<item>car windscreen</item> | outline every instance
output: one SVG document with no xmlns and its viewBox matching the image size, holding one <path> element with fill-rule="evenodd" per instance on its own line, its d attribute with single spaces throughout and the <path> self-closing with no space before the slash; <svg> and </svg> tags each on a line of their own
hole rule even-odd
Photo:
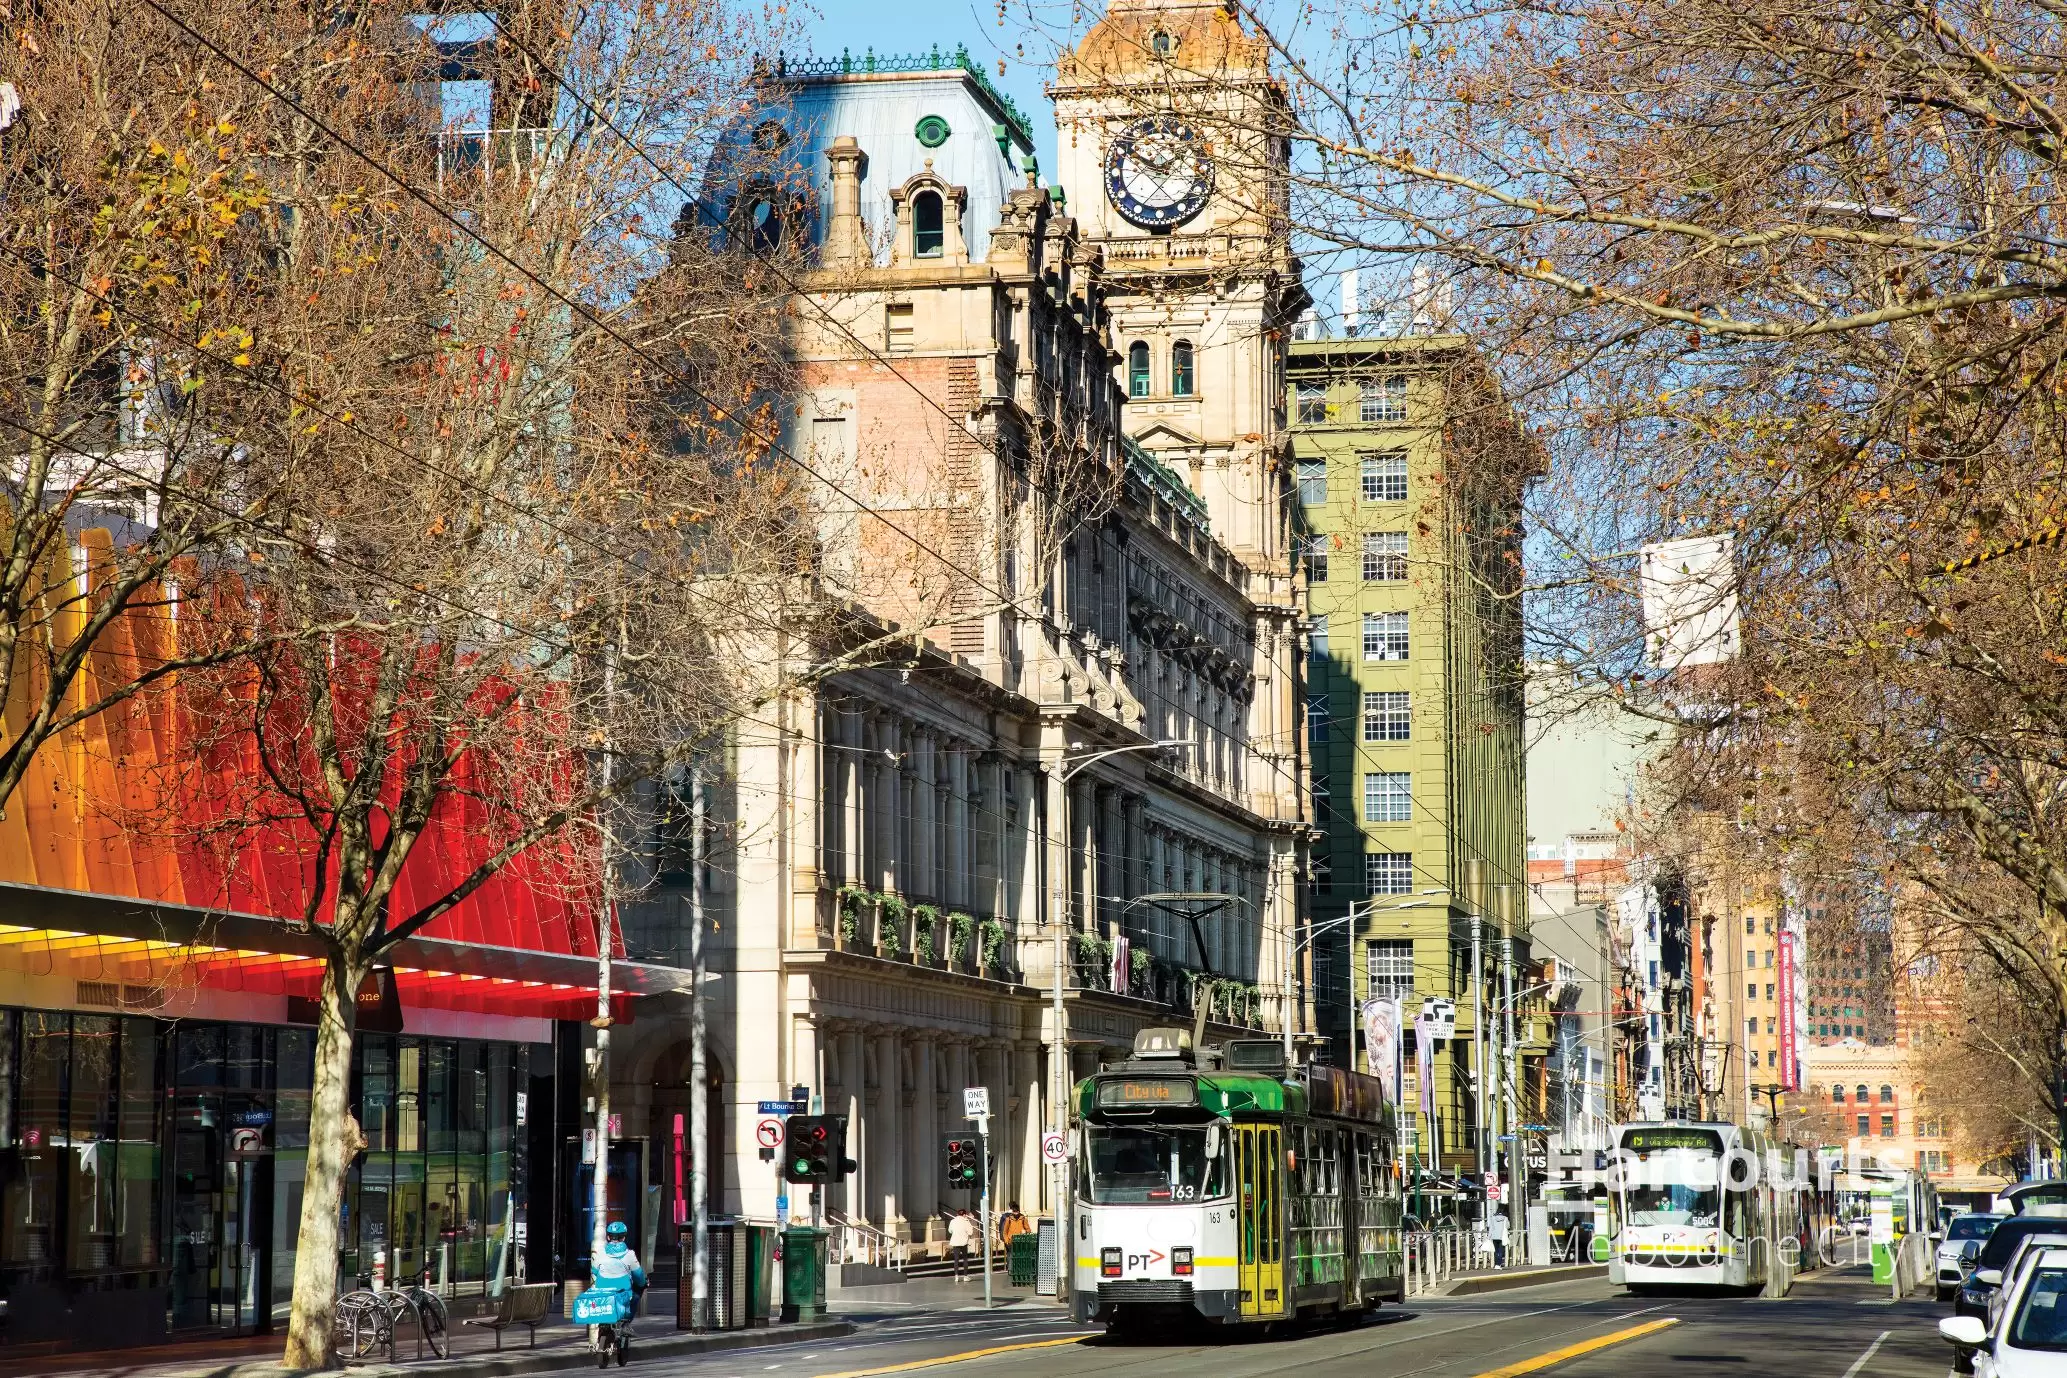
<svg viewBox="0 0 2067 1378">
<path fill-rule="evenodd" d="M 2042 1218 L 2004 1220 L 1994 1231 L 1983 1246 L 1976 1264 L 1977 1269 L 2003 1269 L 2021 1241 L 2036 1234 L 2067 1234 L 2067 1228 L 2061 1221 Z"/>
<path fill-rule="evenodd" d="M 2067 1267 L 2048 1266 L 2035 1269 L 2025 1290 L 2014 1322 L 2010 1328 L 2008 1339 L 2012 1348 L 2054 1351 L 2067 1351 Z"/>
<path fill-rule="evenodd" d="M 1954 1218 L 1950 1223 L 1945 1237 L 1948 1242 L 1988 1238 L 2003 1218 L 1989 1215 L 1965 1215 Z"/>
</svg>

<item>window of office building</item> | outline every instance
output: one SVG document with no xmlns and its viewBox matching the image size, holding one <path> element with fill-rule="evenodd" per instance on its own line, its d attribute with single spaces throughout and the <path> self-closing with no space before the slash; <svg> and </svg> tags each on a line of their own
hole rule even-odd
<svg viewBox="0 0 2067 1378">
<path fill-rule="evenodd" d="M 1327 694 L 1312 694 L 1307 699 L 1309 741 L 1317 746 L 1329 742 L 1329 706 Z"/>
<path fill-rule="evenodd" d="M 1374 895 L 1404 895 L 1412 892 L 1412 858 L 1410 853 L 1367 853 L 1365 859 L 1367 893 Z"/>
<path fill-rule="evenodd" d="M 1327 420 L 1325 385 L 1317 383 L 1299 383 L 1295 390 L 1297 421 L 1302 424 L 1320 424 Z"/>
<path fill-rule="evenodd" d="M 1410 650 L 1408 614 L 1404 612 L 1364 614 L 1362 621 L 1362 653 L 1365 661 L 1406 661 Z"/>
<path fill-rule="evenodd" d="M 1136 341 L 1130 345 L 1128 353 L 1128 395 L 1132 398 L 1145 398 L 1151 395 L 1151 371 L 1149 346 L 1143 341 Z"/>
<path fill-rule="evenodd" d="M 1369 996 L 1376 999 L 1405 998 L 1414 987 L 1413 944 L 1410 940 L 1376 940 L 1366 942 L 1366 965 Z"/>
<path fill-rule="evenodd" d="M 1364 692 L 1362 702 L 1362 737 L 1365 742 L 1400 742 L 1409 740 L 1411 735 L 1411 720 L 1409 694 L 1403 691 Z"/>
<path fill-rule="evenodd" d="M 1366 453 L 1359 456 L 1360 496 L 1367 502 L 1404 502 L 1408 496 L 1407 457 L 1403 451 Z"/>
<path fill-rule="evenodd" d="M 1327 615 L 1313 615 L 1308 622 L 1309 650 L 1309 660 L 1314 663 L 1326 662 L 1329 652 L 1329 625 Z"/>
<path fill-rule="evenodd" d="M 1328 496 L 1328 467 L 1325 459 L 1306 459 L 1297 461 L 1296 474 L 1300 501 L 1307 506 L 1320 506 L 1326 503 Z"/>
<path fill-rule="evenodd" d="M 1405 377 L 1396 376 L 1383 379 L 1366 380 L 1361 384 L 1359 414 L 1360 422 L 1367 423 L 1399 422 L 1407 419 L 1406 382 Z"/>
<path fill-rule="evenodd" d="M 1896 1116 L 1891 1113 L 1885 1113 L 1880 1116 L 1880 1133 L 1882 1138 L 1892 1138 L 1896 1136 Z"/>
<path fill-rule="evenodd" d="M 1303 547 L 1306 575 L 1309 584 L 1326 582 L 1328 578 L 1328 561 L 1330 538 L 1326 535 L 1311 535 L 1305 539 Z"/>
<path fill-rule="evenodd" d="M 1371 772 L 1364 775 L 1364 821 L 1371 823 L 1401 823 L 1411 821 L 1411 785 L 1409 772 Z"/>
<path fill-rule="evenodd" d="M 1366 582 L 1391 582 L 1404 581 L 1407 577 L 1407 535 L 1401 532 L 1375 532 L 1364 534 L 1362 545 L 1362 577 Z"/>
</svg>

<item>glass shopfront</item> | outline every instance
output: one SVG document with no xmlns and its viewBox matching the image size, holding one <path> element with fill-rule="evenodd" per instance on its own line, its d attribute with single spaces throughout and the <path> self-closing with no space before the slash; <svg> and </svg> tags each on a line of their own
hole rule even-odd
<svg viewBox="0 0 2067 1378">
<path fill-rule="evenodd" d="M 10 1300 L 5 1345 L 65 1340 L 109 1347 L 147 1343 L 171 1332 L 268 1330 L 284 1322 L 291 1292 L 307 1145 L 314 1030 L 111 1015 L 0 1009 L 0 1064 L 8 1093 L 0 1097 L 0 1292 Z M 450 1296 L 478 1295 L 518 1268 L 515 1244 L 524 1229 L 524 1135 L 518 1125 L 519 1093 L 530 1075 L 534 1046 L 364 1033 L 355 1047 L 352 1100 L 369 1145 L 350 1170 L 341 1207 L 341 1282 L 382 1272 L 392 1281 L 421 1276 Z M 541 1073 L 550 1068 L 550 1050 L 535 1053 Z"/>
</svg>

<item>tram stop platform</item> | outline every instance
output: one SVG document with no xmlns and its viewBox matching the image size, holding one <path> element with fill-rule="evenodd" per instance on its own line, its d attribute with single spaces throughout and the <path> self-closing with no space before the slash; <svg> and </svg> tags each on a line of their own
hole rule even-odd
<svg viewBox="0 0 2067 1378">
<path fill-rule="evenodd" d="M 1554 1264 L 1545 1266 L 1482 1270 L 1452 1275 L 1430 1291 L 1414 1294 L 1418 1297 L 1463 1297 L 1527 1287 L 1593 1279 L 1607 1277 L 1607 1264 Z"/>
</svg>

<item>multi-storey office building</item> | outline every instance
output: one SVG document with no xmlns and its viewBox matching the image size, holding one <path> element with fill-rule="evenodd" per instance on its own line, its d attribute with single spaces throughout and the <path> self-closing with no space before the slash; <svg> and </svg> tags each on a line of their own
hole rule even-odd
<svg viewBox="0 0 2067 1378">
<path fill-rule="evenodd" d="M 961 1204 L 941 1182 L 939 1135 L 963 1127 L 962 1090 L 987 1087 L 999 1193 L 1037 1211 L 1053 1205 L 1039 1140 L 1063 1122 L 1061 1088 L 1129 1046 L 1137 1029 L 1206 1011 L 1219 1032 L 1303 1022 L 1304 989 L 1285 969 L 1298 930 L 1305 824 L 1295 624 L 1290 613 L 1266 488 L 1271 455 L 1195 459 L 1140 441 L 1109 239 L 1091 209 L 1106 195 L 1096 171 L 1066 169 L 1061 194 L 1035 185 L 1027 124 L 964 57 L 783 64 L 746 132 L 807 190 L 794 220 L 743 184 L 735 224 L 782 223 L 809 243 L 791 348 L 799 374 L 790 443 L 824 479 L 815 569 L 829 609 L 855 643 L 895 633 L 907 649 L 784 696 L 738 733 L 714 796 L 718 841 L 706 898 L 717 933 L 710 1061 L 723 1088 L 715 1196 L 726 1210 L 773 1214 L 781 1187 L 754 1147 L 754 1104 L 802 1086 L 848 1117 L 857 1172 L 823 1201 L 848 1243 L 941 1239 L 943 1207 Z M 1275 435 L 1267 402 L 1229 410 L 1211 431 Z M 1230 366 L 1200 334 L 1185 365 L 1201 391 Z M 1241 499 L 1200 475 L 1223 466 L 1258 486 Z"/>
<path fill-rule="evenodd" d="M 1457 1002 L 1457 1034 L 1436 1057 L 1434 1101 L 1441 1161 L 1454 1169 L 1475 1165 L 1479 1146 L 1473 1058 L 1479 1012 L 1499 996 L 1498 963 L 1510 946 L 1519 972 L 1528 963 L 1518 569 L 1520 498 L 1535 457 L 1504 411 L 1469 341 L 1457 336 L 1303 340 L 1289 346 L 1288 387 L 1309 653 L 1307 716 L 1317 825 L 1326 831 L 1315 851 L 1313 924 L 1354 915 L 1333 945 L 1334 971 L 1350 977 L 1323 998 L 1324 1024 L 1347 1044 L 1346 1015 L 1372 994 L 1408 997 L 1408 1017 L 1431 995 Z M 1474 984 L 1470 964 L 1475 919 L 1484 995 Z"/>
</svg>

